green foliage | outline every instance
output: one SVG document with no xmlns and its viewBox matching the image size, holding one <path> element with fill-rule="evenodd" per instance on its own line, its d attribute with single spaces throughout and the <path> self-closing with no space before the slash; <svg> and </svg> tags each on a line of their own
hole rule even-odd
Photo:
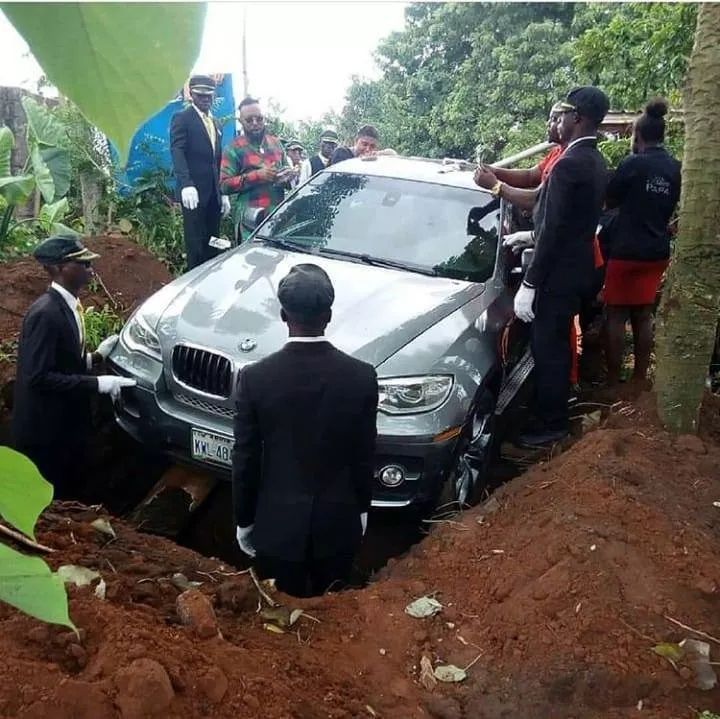
<svg viewBox="0 0 720 719">
<path fill-rule="evenodd" d="M 375 55 L 383 77 L 370 81 L 356 77 L 349 86 L 339 128 L 348 137 L 363 121 L 375 124 L 381 132 L 382 144 L 407 154 L 474 159 L 478 149 L 483 160 L 491 161 L 544 140 L 545 122 L 550 106 L 575 85 L 597 82 L 609 93 L 614 109 L 641 110 L 649 97 L 663 93 L 675 106 L 681 103 L 680 89 L 693 37 L 697 5 L 641 3 L 600 4 L 562 3 L 418 3 L 407 6 L 405 30 L 393 33 L 380 43 Z"/>
<path fill-rule="evenodd" d="M 0 447 L 0 514 L 8 522 L 28 536 L 34 539 L 34 527 L 39 515 L 51 502 L 53 493 L 52 486 L 40 476 L 34 465 L 23 455 L 6 447 Z"/>
<path fill-rule="evenodd" d="M 604 156 L 609 168 L 615 169 L 619 164 L 630 152 L 630 141 L 627 137 L 617 140 L 607 140 L 599 143 L 598 148 Z"/>
<path fill-rule="evenodd" d="M 75 629 L 68 615 L 67 598 L 63 580 L 52 572 L 42 559 L 25 555 L 5 545 L 0 543 L 0 600 L 44 621 L 63 625 Z M 33 463 L 21 454 L 7 447 L 0 447 L 0 515 L 8 523 L 27 536 L 34 539 L 35 525 L 40 514 L 50 503 L 53 493 L 52 486 L 44 480 Z"/>
<path fill-rule="evenodd" d="M 123 161 L 137 127 L 171 98 L 183 84 L 190 72 L 200 50 L 206 7 L 205 3 L 47 3 L 2 3 L 4 13 L 27 42 L 50 82 L 64 95 L 72 99 L 89 121 L 97 126 L 114 142 Z"/>
<path fill-rule="evenodd" d="M 148 249 L 167 265 L 173 274 L 180 274 L 185 268 L 185 254 L 182 216 L 175 204 L 170 186 L 171 174 L 158 166 L 141 176 L 127 195 L 116 199 L 115 213 L 122 231 L 132 232 L 139 244 Z"/>
<path fill-rule="evenodd" d="M 681 102 L 681 90 L 692 45 L 698 5 L 689 3 L 594 3 L 578 5 L 574 23 L 579 32 L 573 48 L 573 61 L 582 79 L 602 86 L 610 98 L 612 106 L 617 109 L 641 110 L 651 96 L 664 95 L 675 105 Z"/>
<path fill-rule="evenodd" d="M 94 351 L 103 340 L 112 334 L 118 333 L 123 323 L 122 319 L 109 305 L 105 304 L 100 310 L 94 307 L 88 307 L 85 311 L 84 317 L 85 325 L 87 346 L 90 351 Z"/>
</svg>

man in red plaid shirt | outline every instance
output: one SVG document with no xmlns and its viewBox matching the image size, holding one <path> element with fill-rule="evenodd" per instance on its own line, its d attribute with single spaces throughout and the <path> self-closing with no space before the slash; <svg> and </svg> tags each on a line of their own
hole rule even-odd
<svg viewBox="0 0 720 719">
<path fill-rule="evenodd" d="M 241 225 L 243 214 L 247 208 L 263 208 L 271 212 L 283 199 L 291 172 L 285 151 L 279 139 L 266 132 L 265 119 L 257 100 L 247 97 L 239 105 L 239 117 L 244 133 L 236 137 L 224 150 L 221 163 L 220 186 L 223 194 L 234 196 L 234 218 L 237 236 L 241 240 Z"/>
</svg>

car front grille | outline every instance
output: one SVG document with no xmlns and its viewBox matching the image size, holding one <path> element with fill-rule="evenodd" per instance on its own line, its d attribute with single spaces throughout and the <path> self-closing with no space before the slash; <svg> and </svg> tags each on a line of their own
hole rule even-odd
<svg viewBox="0 0 720 719">
<path fill-rule="evenodd" d="M 209 351 L 184 345 L 176 345 L 173 350 L 172 359 L 172 371 L 177 380 L 189 387 L 214 396 L 226 398 L 231 396 L 233 375 L 232 365 L 229 359 Z"/>
<path fill-rule="evenodd" d="M 231 408 L 224 407 L 203 399 L 182 394 L 175 394 L 175 399 L 179 402 L 186 405 L 206 412 L 212 414 L 232 419 L 235 411 Z"/>
</svg>

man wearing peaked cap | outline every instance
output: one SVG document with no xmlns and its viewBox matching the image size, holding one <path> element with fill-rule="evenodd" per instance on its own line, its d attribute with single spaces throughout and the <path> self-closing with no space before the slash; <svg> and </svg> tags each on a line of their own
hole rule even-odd
<svg viewBox="0 0 720 719">
<path fill-rule="evenodd" d="M 187 266 L 189 270 L 216 256 L 220 251 L 209 245 L 211 237 L 219 235 L 221 215 L 230 212 L 229 198 L 221 196 L 219 182 L 221 154 L 221 131 L 211 113 L 212 104 L 216 87 L 213 79 L 205 75 L 197 75 L 190 78 L 189 85 L 191 105 L 173 116 L 170 129 L 170 145 L 177 190 L 182 207 Z"/>
<path fill-rule="evenodd" d="M 78 488 L 91 422 L 90 397 L 97 392 L 118 399 L 122 388 L 134 386 L 135 380 L 109 375 L 94 376 L 90 371 L 102 364 L 116 345 L 119 336 L 113 335 L 102 342 L 94 352 L 87 352 L 83 308 L 78 298 L 79 291 L 86 285 L 91 275 L 91 262 L 100 256 L 87 249 L 76 237 L 53 236 L 39 244 L 34 253 L 35 259 L 46 269 L 51 281 L 50 287 L 29 309 L 24 318 L 19 340 L 13 416 L 13 431 L 16 448 L 31 459 L 45 478 L 55 486 L 55 498 L 68 498 Z"/>
<path fill-rule="evenodd" d="M 349 584 L 353 562 L 366 528 L 373 486 L 378 386 L 374 368 L 337 350 L 324 336 L 336 294 L 327 272 L 313 263 L 294 266 L 279 284 L 277 294 L 282 320 L 288 325 L 289 340 L 283 349 L 241 369 L 238 379 L 234 426 L 235 438 L 232 475 L 234 512 L 240 548 L 254 558 L 260 576 L 275 579 L 279 590 L 296 596 L 319 595 L 330 588 L 341 589 Z"/>
<path fill-rule="evenodd" d="M 326 130 L 322 134 L 319 140 L 320 145 L 318 154 L 317 154 L 303 162 L 299 179 L 299 184 L 302 184 L 326 167 L 327 167 L 333 154 L 339 145 L 339 135 L 333 130 Z"/>
<path fill-rule="evenodd" d="M 595 255 L 594 240 L 603 204 L 607 177 L 606 163 L 597 148 L 597 131 L 609 107 L 608 99 L 598 87 L 581 87 L 571 91 L 557 108 L 560 115 L 557 126 L 560 142 L 567 147 L 541 188 L 533 216 L 534 222 L 535 248 L 532 260 L 514 301 L 515 314 L 523 322 L 532 322 L 532 350 L 535 366 L 536 393 L 533 420 L 518 440 L 523 445 L 536 446 L 558 441 L 568 434 L 569 426 L 570 327 L 582 304 L 592 293 L 595 280 Z"/>
<path fill-rule="evenodd" d="M 289 140 L 285 147 L 289 162 L 293 172 L 292 176 L 290 177 L 289 184 L 290 188 L 293 189 L 299 184 L 299 177 L 303 163 L 302 155 L 303 156 L 304 149 L 301 143 L 296 140 Z"/>
</svg>

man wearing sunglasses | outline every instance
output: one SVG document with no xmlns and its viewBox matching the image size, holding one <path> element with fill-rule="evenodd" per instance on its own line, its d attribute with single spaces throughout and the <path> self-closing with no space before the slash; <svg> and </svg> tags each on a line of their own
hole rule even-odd
<svg viewBox="0 0 720 719">
<path fill-rule="evenodd" d="M 13 418 L 13 430 L 16 449 L 31 459 L 45 479 L 55 486 L 55 499 L 72 497 L 79 484 L 91 425 L 91 397 L 93 393 L 107 394 L 114 400 L 119 399 L 122 388 L 134 386 L 136 380 L 110 375 L 93 375 L 92 370 L 102 365 L 118 341 L 118 335 L 112 335 L 102 342 L 94 352 L 87 352 L 83 307 L 78 298 L 79 291 L 88 283 L 92 273 L 91 262 L 99 256 L 89 250 L 75 237 L 53 236 L 39 244 L 33 256 L 45 269 L 51 281 L 50 287 L 29 309 L 24 319 L 19 339 Z"/>
<path fill-rule="evenodd" d="M 285 150 L 280 140 L 266 131 L 266 123 L 257 99 L 246 97 L 239 105 L 239 119 L 244 133 L 236 137 L 225 149 L 222 156 L 220 181 L 222 193 L 235 197 L 234 217 L 237 237 L 241 241 L 241 223 L 244 212 L 250 208 L 264 208 L 268 214 L 284 199 L 285 192 L 293 175 L 292 169 L 289 165 Z"/>
</svg>

